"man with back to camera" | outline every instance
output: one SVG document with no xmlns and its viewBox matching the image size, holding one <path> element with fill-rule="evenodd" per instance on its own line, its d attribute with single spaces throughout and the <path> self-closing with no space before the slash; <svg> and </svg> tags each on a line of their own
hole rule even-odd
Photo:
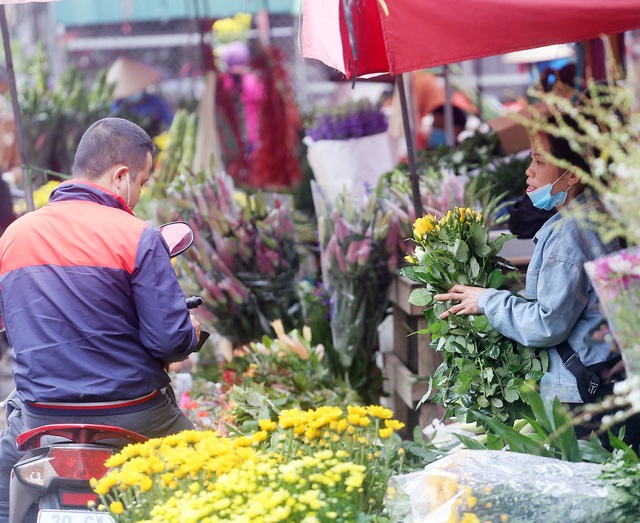
<svg viewBox="0 0 640 523">
<path fill-rule="evenodd" d="M 94 123 L 81 138 L 73 164 L 73 180 L 63 182 L 52 192 L 49 204 L 14 221 L 0 240 L 0 306 L 8 335 L 17 394 L 7 405 L 7 426 L 0 438 L 0 522 L 8 520 L 10 471 L 21 455 L 14 442 L 19 433 L 49 423 L 94 423 L 114 425 L 155 438 L 193 428 L 192 424 L 164 392 L 170 380 L 164 369 L 167 363 L 185 359 L 196 346 L 200 335 L 199 323 L 190 315 L 170 260 L 168 247 L 157 230 L 131 213 L 151 172 L 153 143 L 143 129 L 125 119 L 107 118 Z"/>
</svg>

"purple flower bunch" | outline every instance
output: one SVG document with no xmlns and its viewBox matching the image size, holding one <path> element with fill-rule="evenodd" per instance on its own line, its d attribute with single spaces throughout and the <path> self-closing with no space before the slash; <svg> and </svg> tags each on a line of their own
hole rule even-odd
<svg viewBox="0 0 640 523">
<path fill-rule="evenodd" d="M 306 134 L 315 141 L 324 140 L 343 140 L 368 136 L 378 134 L 387 130 L 388 124 L 386 116 L 382 111 L 381 104 L 372 102 L 366 98 L 361 100 L 355 101 L 333 108 L 325 108 L 317 110 L 311 119 L 310 123 L 306 128 Z"/>
</svg>

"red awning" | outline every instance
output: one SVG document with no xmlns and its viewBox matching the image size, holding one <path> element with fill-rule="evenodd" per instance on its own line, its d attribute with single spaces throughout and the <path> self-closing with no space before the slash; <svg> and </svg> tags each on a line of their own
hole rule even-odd
<svg viewBox="0 0 640 523">
<path fill-rule="evenodd" d="M 302 53 L 304 57 L 318 59 L 344 73 L 348 77 L 390 72 L 394 74 L 552 44 L 585 40 L 608 34 L 618 33 L 640 27 L 640 0 L 448 0 L 353 0 L 345 2 L 351 6 L 344 11 L 343 0 L 303 0 Z"/>
</svg>

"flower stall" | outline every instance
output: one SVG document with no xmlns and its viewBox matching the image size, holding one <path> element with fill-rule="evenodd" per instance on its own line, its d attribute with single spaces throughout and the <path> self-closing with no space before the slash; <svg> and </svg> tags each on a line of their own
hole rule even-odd
<svg viewBox="0 0 640 523">
<path fill-rule="evenodd" d="M 227 359 L 194 373 L 191 386 L 182 389 L 177 401 L 198 429 L 128 447 L 109 461 L 110 473 L 93 485 L 100 498 L 94 509 L 109 513 L 116 521 L 331 521 L 388 523 L 398 521 L 587 521 L 633 521 L 637 514 L 639 456 L 612 432 L 612 448 L 605 448 L 598 439 L 578 440 L 571 429 L 578 418 L 596 413 L 596 407 L 570 412 L 559 402 L 544 403 L 535 387 L 546 368 L 546 357 L 499 334 L 484 316 L 439 318 L 447 304 L 435 304 L 433 296 L 457 283 L 518 291 L 506 247 L 514 239 L 496 229 L 509 177 L 523 166 L 498 167 L 499 188 L 491 186 L 488 165 L 495 160 L 495 148 L 464 147 L 419 159 L 421 215 L 416 216 L 409 173 L 404 165 L 390 167 L 350 187 L 328 188 L 319 175 L 314 192 L 319 267 L 311 279 L 299 271 L 304 254 L 298 218 L 288 195 L 260 191 L 248 192 L 227 175 L 204 169 L 191 171 L 197 116 L 178 111 L 152 185 L 139 204 L 150 221 L 187 220 L 195 230 L 195 244 L 175 265 L 185 292 L 203 296 L 205 304 L 197 313 L 203 323 L 234 342 Z M 626 233 L 629 250 L 593 262 L 588 270 L 630 374 L 636 363 L 637 299 L 637 227 L 631 227 L 638 208 L 624 199 L 623 183 L 600 186 L 599 172 L 613 173 L 627 184 L 636 182 L 637 170 L 627 165 L 635 130 L 626 139 L 614 121 L 606 120 L 624 142 L 600 147 L 591 162 L 598 168 L 593 182 L 621 227 L 603 230 Z M 636 386 L 629 380 L 616 387 L 616 396 L 597 407 L 608 411 L 604 427 L 614 427 L 626 414 L 640 410 Z M 393 326 L 392 348 L 379 355 L 378 325 L 389 315 Z M 306 131 L 316 144 L 328 137 L 321 129 L 336 124 L 320 119 Z M 355 133 L 384 129 L 350 119 Z M 492 143 L 492 136 L 474 136 L 474 143 Z"/>
</svg>

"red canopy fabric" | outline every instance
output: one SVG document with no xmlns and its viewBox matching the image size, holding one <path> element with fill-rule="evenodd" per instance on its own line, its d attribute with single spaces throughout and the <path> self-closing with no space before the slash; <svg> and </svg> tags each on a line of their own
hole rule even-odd
<svg viewBox="0 0 640 523">
<path fill-rule="evenodd" d="M 343 11 L 343 0 L 303 0 L 302 53 L 304 57 L 318 59 L 343 72 L 348 78 L 380 73 L 394 74 L 515 51 L 559 43 L 586 40 L 605 34 L 619 33 L 640 27 L 640 0 L 447 0 L 351 0 L 351 14 Z M 352 52 L 347 29 L 349 18 L 353 21 L 353 35 L 357 58 L 357 62 Z M 383 7 L 383 3 L 387 6 L 388 16 Z"/>
</svg>

